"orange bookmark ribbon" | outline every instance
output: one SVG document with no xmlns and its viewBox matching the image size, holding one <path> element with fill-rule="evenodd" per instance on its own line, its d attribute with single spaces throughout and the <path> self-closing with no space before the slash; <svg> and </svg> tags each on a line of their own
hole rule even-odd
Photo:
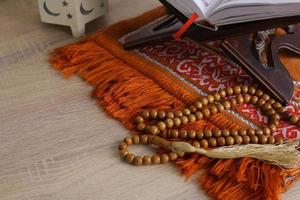
<svg viewBox="0 0 300 200">
<path fill-rule="evenodd" d="M 181 37 L 186 31 L 196 20 L 199 17 L 195 12 L 182 27 L 174 34 L 173 33 L 173 37 L 177 40 L 179 40 Z"/>
</svg>

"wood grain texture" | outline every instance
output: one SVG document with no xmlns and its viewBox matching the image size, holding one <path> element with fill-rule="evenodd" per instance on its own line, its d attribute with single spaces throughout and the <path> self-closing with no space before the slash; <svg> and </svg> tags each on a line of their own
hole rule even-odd
<svg viewBox="0 0 300 200">
<path fill-rule="evenodd" d="M 184 179 L 174 167 L 170 165 L 143 167 L 136 168 L 123 163 L 119 158 L 117 148 L 118 143 L 128 132 L 120 123 L 108 117 L 90 96 L 92 88 L 77 77 L 66 80 L 47 63 L 48 53 L 55 47 L 74 41 L 68 28 L 40 23 L 37 4 L 37 0 L 0 0 L 0 150 L 0 200 L 97 200 L 101 199 L 114 200 L 118 199 L 129 200 L 143 199 L 148 200 L 160 199 L 164 200 L 199 199 L 209 199 L 198 189 L 195 178 L 185 184 Z M 159 5 L 158 0 L 110 0 L 110 10 L 108 15 L 89 24 L 87 28 L 90 32 L 123 19 L 134 16 Z M 299 184 L 283 196 L 285 200 L 300 199 Z M 144 151 L 139 148 L 135 151 Z"/>
</svg>

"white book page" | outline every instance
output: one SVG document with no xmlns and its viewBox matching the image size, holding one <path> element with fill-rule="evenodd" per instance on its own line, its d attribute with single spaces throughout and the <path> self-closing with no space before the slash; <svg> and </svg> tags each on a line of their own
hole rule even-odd
<svg viewBox="0 0 300 200">
<path fill-rule="evenodd" d="M 195 4 L 202 12 L 205 18 L 210 15 L 210 13 L 214 11 L 218 6 L 218 5 L 222 4 L 223 0 L 192 0 Z M 185 0 L 187 1 L 189 0 Z"/>
</svg>

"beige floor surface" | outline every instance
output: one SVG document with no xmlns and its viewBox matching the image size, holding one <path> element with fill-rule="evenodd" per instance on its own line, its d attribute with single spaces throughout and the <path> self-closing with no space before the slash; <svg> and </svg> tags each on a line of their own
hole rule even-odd
<svg viewBox="0 0 300 200">
<path fill-rule="evenodd" d="M 152 200 L 159 199 L 163 200 L 202 199 L 207 199 L 195 184 L 196 179 L 185 183 L 184 179 L 174 167 L 170 165 L 143 167 L 135 168 L 120 161 L 117 149 L 118 142 L 129 132 L 118 122 L 111 119 L 97 106 L 95 101 L 90 98 L 91 87 L 76 77 L 66 80 L 56 71 L 51 68 L 47 62 L 48 53 L 55 47 L 74 41 L 68 28 L 40 23 L 37 8 L 37 0 L 0 0 L 0 200 L 119 200 L 135 200 L 139 199 Z M 93 22 L 88 25 L 89 32 L 129 17 L 134 16 L 159 5 L 157 0 L 110 0 L 110 10 L 107 16 Z M 285 195 L 283 199 L 290 200 L 300 199 L 300 183 Z"/>
</svg>

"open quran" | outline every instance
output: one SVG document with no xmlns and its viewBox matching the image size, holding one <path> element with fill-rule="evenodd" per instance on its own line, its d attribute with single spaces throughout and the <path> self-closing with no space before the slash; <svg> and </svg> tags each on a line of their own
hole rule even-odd
<svg viewBox="0 0 300 200">
<path fill-rule="evenodd" d="M 167 0 L 167 2 L 177 9 L 181 13 L 188 18 L 193 14 L 197 14 L 198 16 L 196 23 L 201 24 L 207 24 L 211 25 L 215 28 L 220 26 L 241 23 L 260 20 L 271 19 L 291 16 L 300 15 L 300 0 Z"/>
</svg>

